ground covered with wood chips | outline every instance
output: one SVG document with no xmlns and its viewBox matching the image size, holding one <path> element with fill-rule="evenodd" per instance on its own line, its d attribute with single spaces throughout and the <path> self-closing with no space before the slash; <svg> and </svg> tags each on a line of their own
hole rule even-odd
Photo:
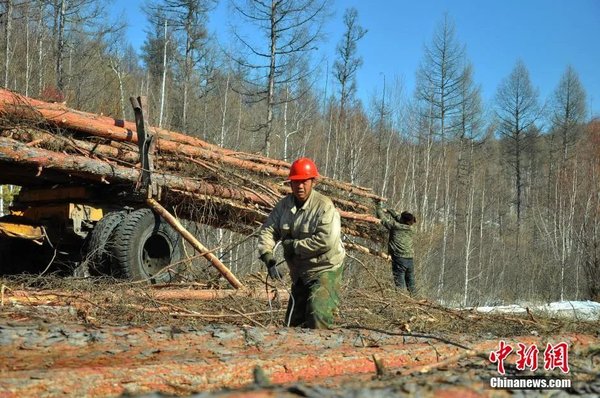
<svg viewBox="0 0 600 398">
<path fill-rule="evenodd" d="M 263 274 L 246 277 L 247 291 L 239 292 L 193 283 L 160 286 L 143 283 L 124 283 L 109 279 L 84 279 L 41 277 L 7 277 L 0 279 L 2 290 L 0 320 L 0 397 L 104 396 L 297 397 L 491 396 L 597 396 L 600 392 L 600 339 L 598 323 L 548 317 L 530 312 L 527 316 L 482 314 L 474 311 L 445 308 L 424 297 L 413 298 L 384 286 L 371 289 L 344 287 L 335 331 L 317 331 L 285 327 L 286 284 L 265 283 Z M 499 390 L 489 388 L 489 378 L 498 376 L 497 365 L 489 360 L 489 353 L 498 349 L 500 339 L 516 349 L 519 343 L 536 346 L 540 349 L 539 370 L 516 370 L 516 357 L 513 353 L 505 362 L 507 375 L 571 379 L 572 387 L 559 390 Z M 569 343 L 569 374 L 557 370 L 544 371 L 544 346 L 560 342 Z"/>
</svg>

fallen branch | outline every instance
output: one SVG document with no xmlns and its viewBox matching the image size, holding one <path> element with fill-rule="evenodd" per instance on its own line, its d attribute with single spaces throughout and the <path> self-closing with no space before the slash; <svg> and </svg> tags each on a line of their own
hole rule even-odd
<svg viewBox="0 0 600 398">
<path fill-rule="evenodd" d="M 420 366 L 412 367 L 408 369 L 402 370 L 397 373 L 404 376 L 413 374 L 418 373 L 427 373 L 433 370 L 453 364 L 454 364 L 463 359 L 471 357 L 478 357 L 482 359 L 488 360 L 489 351 L 481 351 L 467 350 L 463 352 L 453 356 L 447 358 L 441 361 L 430 363 Z"/>
</svg>

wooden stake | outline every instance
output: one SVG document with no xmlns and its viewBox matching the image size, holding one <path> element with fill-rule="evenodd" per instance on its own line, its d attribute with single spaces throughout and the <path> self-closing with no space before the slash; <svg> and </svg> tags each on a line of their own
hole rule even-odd
<svg viewBox="0 0 600 398">
<path fill-rule="evenodd" d="M 209 261 L 234 288 L 239 289 L 244 287 L 243 285 L 227 267 L 213 254 L 188 231 L 184 228 L 178 220 L 174 217 L 161 205 L 155 200 L 149 197 L 146 201 L 147 204 L 160 215 L 174 228 L 181 234 L 183 238 L 187 241 Z"/>
</svg>

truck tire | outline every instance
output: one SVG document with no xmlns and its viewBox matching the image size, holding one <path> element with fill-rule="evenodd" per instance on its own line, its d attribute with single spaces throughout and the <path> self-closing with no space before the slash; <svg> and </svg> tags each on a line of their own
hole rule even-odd
<svg viewBox="0 0 600 398">
<path fill-rule="evenodd" d="M 125 211 L 115 211 L 107 214 L 98 221 L 91 233 L 86 249 L 85 259 L 88 265 L 89 270 L 92 275 L 107 275 L 111 273 L 112 254 L 110 251 L 110 246 L 109 239 L 116 228 L 124 219 L 127 214 Z"/>
<path fill-rule="evenodd" d="M 183 243 L 180 234 L 158 215 L 150 209 L 145 208 L 136 210 L 128 214 L 115 230 L 111 238 L 110 246 L 113 257 L 113 275 L 134 280 L 148 280 L 154 283 L 161 283 L 170 282 L 180 270 L 181 266 L 176 264 L 173 268 L 162 272 L 164 268 L 171 264 L 180 262 L 183 257 Z"/>
</svg>

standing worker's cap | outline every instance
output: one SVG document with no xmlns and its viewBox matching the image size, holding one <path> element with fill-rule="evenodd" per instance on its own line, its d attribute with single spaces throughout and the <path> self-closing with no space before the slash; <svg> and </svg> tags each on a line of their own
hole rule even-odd
<svg viewBox="0 0 600 398">
<path fill-rule="evenodd" d="M 319 173 L 315 164 L 311 159 L 307 158 L 300 158 L 295 161 L 291 165 L 289 174 L 288 181 L 297 180 L 305 180 L 314 178 L 319 177 Z"/>
</svg>

